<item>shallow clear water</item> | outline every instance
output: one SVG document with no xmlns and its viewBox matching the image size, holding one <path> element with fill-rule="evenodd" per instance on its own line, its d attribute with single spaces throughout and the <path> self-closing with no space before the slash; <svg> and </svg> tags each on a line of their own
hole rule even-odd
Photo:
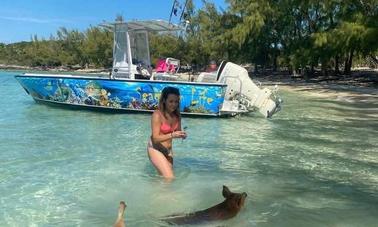
<svg viewBox="0 0 378 227">
<path fill-rule="evenodd" d="M 169 184 L 164 182 L 150 165 L 146 152 L 146 144 L 150 131 L 150 114 L 110 114 L 57 108 L 36 104 L 13 79 L 14 72 L 0 72 L 0 226 L 110 226 L 115 221 L 119 200 L 125 200 L 128 206 L 126 212 L 126 225 L 131 226 L 154 226 L 165 225 L 157 220 L 164 215 L 204 209 L 222 201 L 221 187 L 226 184 L 233 191 L 245 191 L 248 195 L 244 208 L 235 219 L 215 224 L 223 226 L 376 226 L 378 219 L 378 96 L 359 99 L 341 97 L 325 98 L 302 91 L 281 92 L 285 101 L 282 111 L 269 120 L 253 114 L 241 117 L 220 119 L 210 118 L 183 118 L 183 125 L 188 126 L 188 139 L 175 141 L 175 171 L 177 179 Z"/>
</svg>

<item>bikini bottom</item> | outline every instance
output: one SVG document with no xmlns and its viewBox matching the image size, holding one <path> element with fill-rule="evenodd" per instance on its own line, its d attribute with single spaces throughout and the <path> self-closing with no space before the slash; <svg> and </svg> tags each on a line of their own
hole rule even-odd
<svg viewBox="0 0 378 227">
<path fill-rule="evenodd" d="M 172 149 L 169 149 L 159 144 L 153 144 L 151 139 L 149 139 L 147 148 L 149 149 L 151 148 L 156 150 L 160 152 L 168 159 L 168 156 L 170 160 L 172 158 L 171 153 L 172 155 Z"/>
</svg>

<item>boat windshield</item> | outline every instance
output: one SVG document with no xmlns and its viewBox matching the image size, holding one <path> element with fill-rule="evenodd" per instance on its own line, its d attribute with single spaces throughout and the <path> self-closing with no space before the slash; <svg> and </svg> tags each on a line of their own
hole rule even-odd
<svg viewBox="0 0 378 227">
<path fill-rule="evenodd" d="M 150 66 L 151 62 L 150 61 L 149 49 L 148 40 L 148 35 L 147 31 L 131 31 L 129 32 L 130 42 L 130 46 L 132 59 L 132 63 L 135 65 L 141 65 L 145 67 Z"/>
<path fill-rule="evenodd" d="M 113 61 L 113 67 L 128 67 L 128 60 L 127 49 L 128 45 L 127 40 L 127 25 L 125 24 L 114 24 L 114 40 Z"/>
</svg>

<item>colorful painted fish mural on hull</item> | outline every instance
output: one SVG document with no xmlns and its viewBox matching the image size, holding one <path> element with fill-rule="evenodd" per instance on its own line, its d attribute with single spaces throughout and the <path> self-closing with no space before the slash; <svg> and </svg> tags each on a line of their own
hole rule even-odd
<svg viewBox="0 0 378 227">
<path fill-rule="evenodd" d="M 177 87 L 180 91 L 181 98 L 180 112 L 185 113 L 204 115 L 219 115 L 224 99 L 224 95 L 227 85 L 215 84 L 174 83 L 158 81 L 138 80 L 133 81 L 127 80 L 116 80 L 96 78 L 75 78 L 36 76 L 17 75 L 16 78 L 26 91 L 37 101 L 43 101 L 64 104 L 93 107 L 99 107 L 113 109 L 119 109 L 141 111 L 152 111 L 158 107 L 158 103 L 162 89 L 167 86 Z"/>
</svg>

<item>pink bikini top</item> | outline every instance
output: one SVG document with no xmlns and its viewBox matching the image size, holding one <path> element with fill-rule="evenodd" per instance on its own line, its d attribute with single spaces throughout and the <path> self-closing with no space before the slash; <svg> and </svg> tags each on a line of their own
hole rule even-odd
<svg viewBox="0 0 378 227">
<path fill-rule="evenodd" d="M 161 126 L 160 127 L 160 132 L 164 134 L 172 133 L 173 132 L 177 130 L 179 125 L 179 121 L 176 121 L 176 122 L 173 127 L 169 124 L 165 122 L 162 122 Z M 165 119 L 165 118 L 161 112 L 159 110 L 160 115 Z"/>
</svg>

